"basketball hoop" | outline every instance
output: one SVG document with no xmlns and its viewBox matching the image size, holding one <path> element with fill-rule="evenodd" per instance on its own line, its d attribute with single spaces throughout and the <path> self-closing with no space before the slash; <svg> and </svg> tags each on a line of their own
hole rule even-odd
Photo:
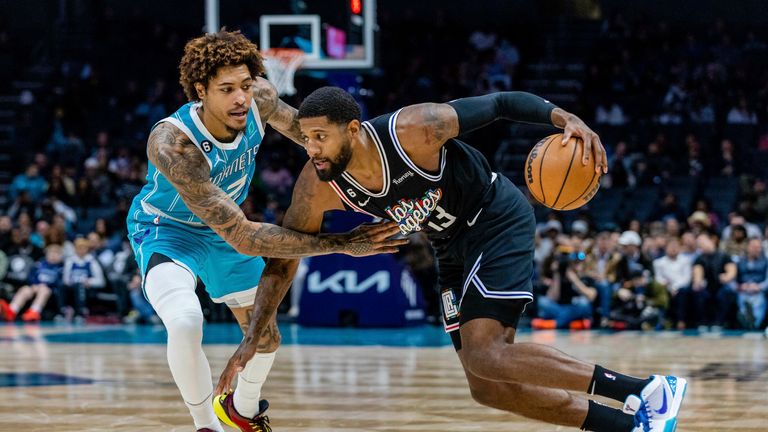
<svg viewBox="0 0 768 432">
<path fill-rule="evenodd" d="M 272 48 L 267 50 L 263 53 L 265 60 L 264 64 L 269 81 L 274 85 L 281 96 L 286 95 L 290 96 L 296 93 L 294 85 L 294 74 L 304 60 L 305 54 L 301 49 L 289 48 Z"/>
</svg>

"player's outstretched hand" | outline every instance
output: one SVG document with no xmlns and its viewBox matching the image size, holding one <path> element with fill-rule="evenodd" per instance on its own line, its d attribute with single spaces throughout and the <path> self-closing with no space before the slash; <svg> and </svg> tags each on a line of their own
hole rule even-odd
<svg viewBox="0 0 768 432">
<path fill-rule="evenodd" d="M 360 225 L 349 232 L 341 235 L 343 241 L 346 246 L 343 253 L 354 256 L 366 256 L 384 253 L 398 253 L 399 247 L 408 243 L 408 239 L 402 238 L 391 238 L 401 232 L 398 225 L 393 222 L 389 221 L 388 222 L 366 223 Z"/>
<path fill-rule="evenodd" d="M 253 358 L 257 351 L 257 344 L 253 343 L 248 343 L 246 339 L 244 339 L 229 360 L 226 366 L 222 372 L 215 390 L 214 395 L 220 395 L 231 390 L 232 383 L 237 376 L 243 369 L 248 361 Z"/>
<path fill-rule="evenodd" d="M 589 156 L 593 154 L 595 162 L 595 171 L 599 173 L 607 173 L 608 167 L 606 153 L 598 135 L 590 128 L 578 117 L 571 114 L 566 119 L 563 135 L 563 146 L 574 136 L 581 138 L 584 146 L 582 164 L 587 165 Z"/>
</svg>

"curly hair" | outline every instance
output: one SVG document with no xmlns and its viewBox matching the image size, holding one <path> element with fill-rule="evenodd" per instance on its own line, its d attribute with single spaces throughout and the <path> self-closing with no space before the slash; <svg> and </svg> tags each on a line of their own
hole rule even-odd
<svg viewBox="0 0 768 432">
<path fill-rule="evenodd" d="M 207 88 L 210 79 L 214 77 L 220 67 L 239 65 L 243 64 L 247 66 L 252 77 L 260 76 L 264 73 L 263 59 L 255 44 L 250 41 L 238 31 L 227 31 L 223 29 L 216 33 L 209 33 L 191 40 L 185 45 L 184 54 L 179 65 L 180 75 L 180 82 L 189 101 L 196 101 L 200 100 L 193 84 L 200 82 Z"/>
</svg>

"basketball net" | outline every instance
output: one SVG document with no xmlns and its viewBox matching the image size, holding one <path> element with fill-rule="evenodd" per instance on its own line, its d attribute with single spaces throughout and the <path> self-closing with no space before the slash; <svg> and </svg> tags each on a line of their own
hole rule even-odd
<svg viewBox="0 0 768 432">
<path fill-rule="evenodd" d="M 294 85 L 294 75 L 296 71 L 303 62 L 305 55 L 304 51 L 292 48 L 271 48 L 263 53 L 265 59 L 264 63 L 268 79 L 274 85 L 281 96 L 286 95 L 290 96 L 296 93 Z"/>
</svg>

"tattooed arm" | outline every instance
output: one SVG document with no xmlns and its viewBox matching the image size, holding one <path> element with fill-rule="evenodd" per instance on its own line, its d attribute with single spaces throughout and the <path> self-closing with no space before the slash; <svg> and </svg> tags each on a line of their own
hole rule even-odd
<svg viewBox="0 0 768 432">
<path fill-rule="evenodd" d="M 253 97 L 255 102 L 258 107 L 262 122 L 269 124 L 276 130 L 299 145 L 304 146 L 298 120 L 296 119 L 297 109 L 287 104 L 280 99 L 277 91 L 273 84 L 261 77 L 257 77 L 254 82 L 253 91 Z"/>
<path fill-rule="evenodd" d="M 276 350 L 280 340 L 274 318 L 278 307 L 291 285 L 299 263 L 299 259 L 279 259 L 271 258 L 267 262 L 259 283 L 253 307 L 249 313 L 250 321 L 246 331 L 244 327 L 245 337 L 221 374 L 216 394 L 220 394 L 227 390 L 238 371 L 258 352 L 272 352 Z M 320 231 L 325 211 L 344 208 L 341 201 L 328 185 L 318 179 L 311 163 L 307 163 L 297 181 L 291 204 L 284 217 L 284 227 L 304 233 L 315 234 Z"/>
<path fill-rule="evenodd" d="M 153 129 L 148 142 L 148 155 L 150 160 L 173 185 L 188 208 L 205 223 L 241 254 L 288 258 L 335 253 L 343 253 L 359 256 L 395 251 L 400 242 L 386 239 L 400 231 L 394 224 L 382 224 L 375 226 L 361 226 L 348 233 L 312 236 L 270 224 L 248 221 L 242 211 L 230 197 L 210 181 L 210 168 L 203 154 L 183 132 L 168 122 L 163 122 Z"/>
</svg>

